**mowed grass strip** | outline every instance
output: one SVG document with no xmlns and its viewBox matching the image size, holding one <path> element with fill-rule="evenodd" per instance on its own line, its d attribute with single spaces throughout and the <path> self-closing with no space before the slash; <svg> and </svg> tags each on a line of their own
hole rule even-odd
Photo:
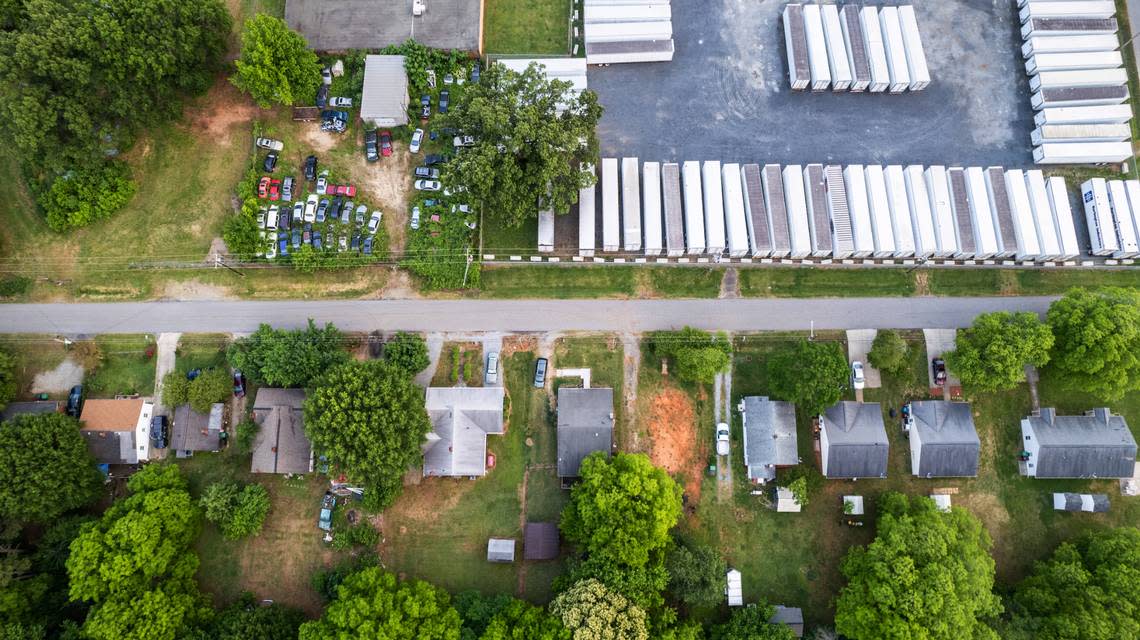
<svg viewBox="0 0 1140 640">
<path fill-rule="evenodd" d="M 494 54 L 566 54 L 568 45 L 570 8 L 570 0 L 487 0 L 484 10 L 484 41 L 486 53 Z"/>
</svg>

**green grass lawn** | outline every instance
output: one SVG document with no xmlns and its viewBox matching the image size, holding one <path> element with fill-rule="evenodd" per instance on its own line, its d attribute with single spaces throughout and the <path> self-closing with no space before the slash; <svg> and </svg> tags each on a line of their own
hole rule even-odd
<svg viewBox="0 0 1140 640">
<path fill-rule="evenodd" d="M 484 267 L 481 274 L 481 288 L 479 296 L 489 298 L 573 298 L 632 297 L 636 292 L 637 286 L 636 273 L 633 268 L 617 267 L 597 268 L 545 266 L 504 266 L 500 267 Z"/>
<path fill-rule="evenodd" d="M 13 356 L 15 360 L 14 374 L 16 382 L 16 400 L 31 399 L 31 388 L 36 375 L 55 368 L 68 356 L 63 344 L 55 341 L 51 336 L 30 334 L 9 334 L 0 336 L 0 350 Z M 54 394 L 57 399 L 64 399 L 68 395 L 66 391 Z"/>
<path fill-rule="evenodd" d="M 570 0 L 487 0 L 485 5 L 484 28 L 484 50 L 491 54 L 568 54 Z"/>
<path fill-rule="evenodd" d="M 102 363 L 92 372 L 88 372 L 85 381 L 87 396 L 95 398 L 105 398 L 120 394 L 139 394 L 145 396 L 153 394 L 155 379 L 154 339 L 148 335 L 137 335 L 124 334 L 100 336 L 94 339 L 102 354 Z"/>
<path fill-rule="evenodd" d="M 806 297 L 895 296 L 913 295 L 915 289 L 913 274 L 901 269 L 792 268 L 764 268 L 740 269 L 739 274 L 740 293 L 745 297 Z"/>
</svg>

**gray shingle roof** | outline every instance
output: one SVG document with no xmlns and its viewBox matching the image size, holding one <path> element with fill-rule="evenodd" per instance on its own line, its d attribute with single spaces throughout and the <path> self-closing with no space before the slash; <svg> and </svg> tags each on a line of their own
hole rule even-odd
<svg viewBox="0 0 1140 640">
<path fill-rule="evenodd" d="M 1132 476 L 1137 454 L 1137 443 L 1123 416 L 1112 414 L 1108 408 L 1094 409 L 1081 416 L 1058 416 L 1054 408 L 1042 408 L 1038 414 L 1022 419 L 1023 442 L 1027 436 L 1035 438 L 1040 448 L 1037 459 L 1028 461 L 1035 465 L 1036 478 L 1083 478 L 1088 477 L 1119 478 Z"/>
<path fill-rule="evenodd" d="M 872 478 L 885 477 L 887 468 L 888 442 L 879 403 L 861 403 L 849 401 L 841 401 L 824 412 L 821 428 L 828 438 L 827 478 Z"/>
<path fill-rule="evenodd" d="M 917 475 L 921 477 L 973 477 L 977 475 L 980 441 L 976 431 L 970 405 L 963 402 L 950 402 L 941 400 L 911 401 L 911 410 L 914 421 L 913 429 L 917 432 L 921 445 L 919 455 Z"/>
<path fill-rule="evenodd" d="M 192 410 L 189 404 L 179 406 L 175 409 L 171 429 L 171 437 L 170 448 L 176 451 L 216 451 L 219 447 L 219 436 L 221 432 L 224 408 L 223 403 L 217 403 L 212 406 L 209 414 L 203 414 Z"/>
<path fill-rule="evenodd" d="M 743 428 L 744 460 L 751 480 L 774 480 L 777 466 L 791 466 L 799 463 L 797 440 L 795 408 L 793 403 L 782 401 L 773 401 L 763 396 L 746 396 L 744 400 Z"/>
<path fill-rule="evenodd" d="M 524 529 L 524 560 L 550 560 L 558 557 L 560 550 L 560 536 L 557 524 L 550 522 L 527 522 Z"/>
<path fill-rule="evenodd" d="M 261 425 L 254 442 L 251 469 L 252 473 L 309 473 L 312 469 L 312 457 L 311 444 L 304 433 L 302 408 L 305 398 L 305 391 L 300 389 L 263 388 L 258 390 L 253 407 L 254 421 Z"/>
<path fill-rule="evenodd" d="M 558 477 L 578 477 L 581 463 L 584 458 L 595 451 L 605 451 L 608 456 L 611 450 L 614 423 L 613 412 L 613 390 L 608 388 L 595 388 L 587 389 L 560 387 L 557 398 L 557 435 Z"/>
<path fill-rule="evenodd" d="M 8 404 L 0 415 L 0 421 L 9 421 L 19 415 L 30 415 L 48 413 L 61 412 L 62 403 L 58 401 L 30 401 L 26 402 L 13 402 Z"/>
<path fill-rule="evenodd" d="M 97 462 L 101 464 L 138 464 L 138 455 L 135 445 L 135 431 L 81 431 L 89 450 Z"/>
<path fill-rule="evenodd" d="M 367 55 L 365 59 L 365 71 L 360 109 L 360 118 L 364 121 L 381 127 L 400 126 L 408 123 L 408 84 L 404 56 L 396 55 Z"/>
<path fill-rule="evenodd" d="M 486 435 L 503 433 L 503 405 L 504 391 L 502 387 L 455 387 L 433 388 L 426 390 L 425 405 L 433 426 L 424 445 L 423 476 L 481 476 L 486 474 Z"/>
</svg>

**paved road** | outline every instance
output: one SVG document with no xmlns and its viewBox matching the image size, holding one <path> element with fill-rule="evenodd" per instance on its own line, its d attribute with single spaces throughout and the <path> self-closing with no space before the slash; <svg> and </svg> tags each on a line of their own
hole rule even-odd
<svg viewBox="0 0 1140 640">
<path fill-rule="evenodd" d="M 310 317 L 319 323 L 332 322 L 343 330 L 484 331 L 545 332 L 579 330 L 637 332 L 690 326 L 734 332 L 765 330 L 807 330 L 813 321 L 815 329 L 890 328 L 951 328 L 968 326 L 977 314 L 1000 310 L 1024 310 L 1043 314 L 1054 297 L 998 297 L 976 298 L 921 297 L 903 298 L 676 300 L 409 300 L 341 301 L 211 301 L 0 305 L 0 333 L 89 334 L 187 332 L 249 332 L 266 322 L 282 328 L 302 328 Z"/>
</svg>

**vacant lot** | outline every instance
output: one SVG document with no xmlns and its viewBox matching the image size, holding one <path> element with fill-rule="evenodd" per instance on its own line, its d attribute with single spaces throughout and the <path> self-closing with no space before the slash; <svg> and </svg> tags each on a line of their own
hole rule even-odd
<svg viewBox="0 0 1140 640">
<path fill-rule="evenodd" d="M 490 54 L 530 54 L 534 55 L 549 54 L 563 55 L 568 53 L 570 6 L 570 0 L 486 0 L 484 10 L 484 37 L 485 51 Z"/>
</svg>

